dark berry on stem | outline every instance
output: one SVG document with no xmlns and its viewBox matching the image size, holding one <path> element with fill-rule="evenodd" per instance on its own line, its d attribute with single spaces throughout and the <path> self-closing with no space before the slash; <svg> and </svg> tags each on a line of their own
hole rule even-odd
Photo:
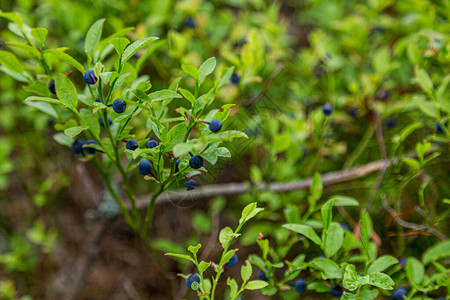
<svg viewBox="0 0 450 300">
<path fill-rule="evenodd" d="M 72 143 L 71 148 L 72 152 L 76 154 L 81 154 L 83 150 L 82 145 L 83 147 L 84 143 L 81 139 L 77 139 Z"/>
<path fill-rule="evenodd" d="M 213 132 L 217 132 L 220 131 L 220 130 L 222 126 L 222 122 L 219 120 L 215 119 L 211 121 L 209 125 L 209 129 Z"/>
<path fill-rule="evenodd" d="M 188 191 L 196 189 L 197 185 L 195 180 L 191 179 L 187 180 L 185 184 Z"/>
<path fill-rule="evenodd" d="M 192 17 L 188 17 L 187 19 L 186 17 L 185 23 L 184 23 L 186 27 L 191 28 L 195 28 L 196 24 L 195 26 L 195 22 L 193 18 Z"/>
<path fill-rule="evenodd" d="M 388 118 L 385 123 L 385 124 L 387 128 L 387 129 L 391 129 L 391 128 L 395 127 L 396 123 L 396 122 L 395 118 Z"/>
<path fill-rule="evenodd" d="M 351 231 L 351 229 L 347 224 L 343 223 L 341 223 L 341 228 L 344 230 Z"/>
<path fill-rule="evenodd" d="M 405 288 L 404 288 L 400 287 L 402 288 L 397 288 L 392 294 L 392 299 L 395 300 L 402 300 L 406 299 L 408 293 Z"/>
<path fill-rule="evenodd" d="M 100 125 L 100 126 L 104 127 L 104 124 L 102 119 L 100 118 L 99 117 L 98 121 Z M 112 119 L 111 121 L 110 117 L 108 117 L 108 122 L 111 127 L 112 124 Z"/>
<path fill-rule="evenodd" d="M 94 70 L 90 70 L 86 71 L 83 77 L 85 82 L 89 84 L 96 84 L 98 79 L 97 78 L 95 75 Z"/>
<path fill-rule="evenodd" d="M 440 134 L 444 133 L 443 127 L 442 126 L 440 122 L 436 122 L 435 125 L 435 126 L 437 133 L 442 133 Z M 448 128 L 448 122 L 445 122 L 445 127 Z"/>
<path fill-rule="evenodd" d="M 231 267 L 237 264 L 238 260 L 238 258 L 236 254 L 235 253 L 225 265 L 229 267 Z"/>
<path fill-rule="evenodd" d="M 186 278 L 186 283 L 187 287 L 191 288 L 192 287 L 192 283 L 197 282 L 199 285 L 201 280 L 199 275 L 195 273 L 190 275 L 189 275 L 187 279 Z"/>
<path fill-rule="evenodd" d="M 122 100 L 118 99 L 115 99 L 113 102 L 112 106 L 113 110 L 117 113 L 123 113 L 126 109 L 126 102 Z"/>
<path fill-rule="evenodd" d="M 334 285 L 331 289 L 331 295 L 335 298 L 341 298 L 341 297 L 343 294 L 344 290 L 342 286 L 338 285 Z"/>
<path fill-rule="evenodd" d="M 139 164 L 138 166 L 138 170 L 140 174 L 145 176 L 148 175 L 152 174 L 152 168 L 153 170 L 152 164 L 148 161 L 144 159 L 142 159 Z"/>
<path fill-rule="evenodd" d="M 260 270 L 258 273 L 258 278 L 263 281 L 267 281 L 268 280 L 266 275 L 264 271 Z"/>
<path fill-rule="evenodd" d="M 381 100 L 385 100 L 389 99 L 391 95 L 391 91 L 389 90 L 380 90 L 376 95 L 376 99 Z"/>
<path fill-rule="evenodd" d="M 126 142 L 126 149 L 130 150 L 134 150 L 133 151 L 137 149 L 138 147 L 138 142 L 136 140 L 132 139 Z"/>
<path fill-rule="evenodd" d="M 157 141 L 155 140 L 149 140 L 146 145 L 146 147 L 150 149 L 153 148 L 157 147 L 159 145 Z"/>
<path fill-rule="evenodd" d="M 306 288 L 306 284 L 305 280 L 301 279 L 299 279 L 295 282 L 294 287 L 295 291 L 299 293 L 303 293 L 304 292 Z"/>
<path fill-rule="evenodd" d="M 353 107 L 351 107 L 348 112 L 349 112 L 350 116 L 352 116 L 354 118 L 358 118 L 359 114 L 359 110 L 357 108 Z"/>
<path fill-rule="evenodd" d="M 328 104 L 326 104 L 322 106 L 322 111 L 324 115 L 328 116 L 332 114 L 333 110 L 333 108 Z"/>
<path fill-rule="evenodd" d="M 55 80 L 54 81 L 53 79 L 49 82 L 48 87 L 51 93 L 56 94 Z"/>
<path fill-rule="evenodd" d="M 233 73 L 230 78 L 230 81 L 234 84 L 235 84 L 239 83 L 240 79 L 240 77 L 237 73 Z"/>
<path fill-rule="evenodd" d="M 85 153 L 90 154 L 94 154 L 97 150 L 95 148 L 89 147 L 85 147 L 84 150 Z M 97 145 L 97 142 L 94 140 L 91 139 L 86 141 L 86 145 L 90 145 L 93 144 Z"/>
<path fill-rule="evenodd" d="M 203 158 L 197 155 L 195 155 L 190 158 L 189 163 L 190 167 L 194 169 L 198 169 L 202 167 L 203 165 Z"/>
<path fill-rule="evenodd" d="M 401 267 L 405 267 L 407 262 L 407 257 L 402 257 L 399 261 L 400 268 Z"/>
<path fill-rule="evenodd" d="M 175 169 L 175 173 L 178 173 L 179 171 L 179 165 L 181 162 L 181 160 L 179 159 L 176 160 Z"/>
</svg>

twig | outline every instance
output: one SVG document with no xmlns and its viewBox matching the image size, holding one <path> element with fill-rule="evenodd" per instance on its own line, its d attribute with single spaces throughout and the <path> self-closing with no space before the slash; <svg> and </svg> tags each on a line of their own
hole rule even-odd
<svg viewBox="0 0 450 300">
<path fill-rule="evenodd" d="M 447 236 L 444 234 L 435 229 L 434 227 L 426 225 L 422 225 L 405 221 L 400 216 L 401 214 L 399 213 L 393 208 L 388 204 L 386 197 L 382 197 L 382 204 L 384 208 L 385 208 L 398 224 L 406 228 L 415 230 L 416 231 L 424 231 L 432 234 L 442 240 L 446 240 Z"/>
<path fill-rule="evenodd" d="M 89 271 L 98 253 L 100 246 L 101 242 L 106 234 L 112 223 L 114 219 L 104 219 L 100 229 L 97 233 L 93 240 L 90 244 L 88 250 L 82 269 L 79 275 L 75 281 L 74 288 L 72 294 L 67 299 L 73 300 L 77 299 L 78 295 L 81 291 Z"/>
<path fill-rule="evenodd" d="M 376 126 L 375 130 L 378 143 L 380 152 L 381 158 L 386 161 L 387 159 L 387 154 L 383 135 L 381 122 L 377 113 L 374 109 L 372 114 Z M 385 164 L 380 170 L 379 177 L 378 175 L 377 181 L 371 193 L 368 201 L 366 205 L 366 209 L 369 213 L 371 208 L 371 207 L 380 187 L 389 164 Z"/>
<path fill-rule="evenodd" d="M 270 191 L 276 193 L 283 193 L 308 188 L 312 183 L 313 178 L 308 178 L 303 180 L 284 183 L 263 183 L 253 187 L 248 183 L 236 183 L 218 184 L 205 186 L 193 191 L 187 191 L 183 189 L 172 191 L 167 191 L 159 195 L 156 201 L 156 205 L 167 203 L 177 203 L 214 197 L 220 195 L 226 196 L 233 195 L 237 195 L 250 192 L 254 189 L 261 191 Z M 355 179 L 363 177 L 367 175 L 388 167 L 393 163 L 397 163 L 397 159 L 390 160 L 380 160 L 346 170 L 326 173 L 322 175 L 322 179 L 323 185 L 330 185 Z M 138 199 L 137 203 L 138 209 L 145 209 L 149 203 L 147 199 L 143 198 Z"/>
</svg>

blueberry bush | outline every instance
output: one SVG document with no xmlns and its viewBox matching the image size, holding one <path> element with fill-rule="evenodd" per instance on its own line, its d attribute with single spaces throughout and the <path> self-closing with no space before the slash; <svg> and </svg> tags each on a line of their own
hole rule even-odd
<svg viewBox="0 0 450 300">
<path fill-rule="evenodd" d="M 450 43 L 450 1 L 348 1 L 176 0 L 136 1 L 0 0 L 0 299 L 395 299 L 450 299 L 449 183 Z"/>
</svg>

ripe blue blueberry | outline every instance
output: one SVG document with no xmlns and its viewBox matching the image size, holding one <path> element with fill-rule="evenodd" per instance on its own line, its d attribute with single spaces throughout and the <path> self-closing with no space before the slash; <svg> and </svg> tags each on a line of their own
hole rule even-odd
<svg viewBox="0 0 450 300">
<path fill-rule="evenodd" d="M 146 147 L 150 149 L 153 148 L 157 147 L 159 145 L 157 141 L 155 140 L 149 140 L 146 145 Z"/>
<path fill-rule="evenodd" d="M 230 81 L 234 84 L 238 84 L 240 80 L 240 76 L 236 73 L 233 73 L 230 78 Z"/>
<path fill-rule="evenodd" d="M 175 173 L 178 173 L 179 171 L 179 165 L 181 162 L 181 160 L 179 159 L 176 160 L 175 169 Z"/>
<path fill-rule="evenodd" d="M 195 273 L 190 275 L 189 275 L 187 279 L 186 278 L 186 283 L 187 287 L 192 288 L 192 285 L 195 281 L 199 285 L 201 280 L 199 275 Z"/>
<path fill-rule="evenodd" d="M 225 265 L 229 267 L 231 267 L 237 264 L 238 260 L 238 258 L 236 254 L 235 253 Z"/>
<path fill-rule="evenodd" d="M 217 132 L 220 131 L 220 130 L 222 126 L 222 122 L 220 120 L 216 119 L 215 119 L 211 121 L 209 125 L 209 129 L 213 132 Z"/>
<path fill-rule="evenodd" d="M 198 169 L 202 167 L 203 165 L 203 158 L 197 155 L 195 155 L 190 158 L 189 163 L 190 167 L 194 169 Z"/>
<path fill-rule="evenodd" d="M 330 294 L 331 292 L 331 295 L 335 298 L 341 298 L 341 297 L 343 294 L 344 290 L 342 286 L 338 285 L 334 285 L 331 289 Z"/>
<path fill-rule="evenodd" d="M 195 28 L 196 26 L 194 19 L 192 17 L 188 17 L 187 19 L 186 17 L 185 23 L 184 23 L 186 27 L 191 28 Z"/>
<path fill-rule="evenodd" d="M 196 181 L 192 179 L 190 179 L 186 181 L 185 185 L 188 191 L 196 189 L 197 185 Z"/>
<path fill-rule="evenodd" d="M 104 127 L 104 124 L 102 119 L 100 118 L 99 117 L 98 121 L 101 127 Z M 108 122 L 111 127 L 112 124 L 112 119 L 111 121 L 110 117 L 108 117 Z"/>
<path fill-rule="evenodd" d="M 138 147 L 138 142 L 136 140 L 132 139 L 126 142 L 126 149 L 130 150 L 134 150 L 133 151 L 137 149 Z"/>
<path fill-rule="evenodd" d="M 76 154 L 81 154 L 83 150 L 82 145 L 83 147 L 84 143 L 81 139 L 77 139 L 72 143 L 71 148 L 72 152 Z"/>
<path fill-rule="evenodd" d="M 400 287 L 402 288 L 397 288 L 392 294 L 392 299 L 395 300 L 402 300 L 406 299 L 408 293 L 405 288 L 404 288 Z"/>
<path fill-rule="evenodd" d="M 267 281 L 268 279 L 264 271 L 262 270 L 261 269 L 258 273 L 258 278 L 263 281 Z"/>
<path fill-rule="evenodd" d="M 328 104 L 326 104 L 322 106 L 322 111 L 325 116 L 328 116 L 332 114 L 333 110 L 333 108 Z"/>
<path fill-rule="evenodd" d="M 439 121 L 435 123 L 435 126 L 437 133 L 442 133 L 440 134 L 444 133 L 444 131 L 440 122 Z M 448 122 L 445 122 L 444 124 L 447 129 L 448 127 Z"/>
<path fill-rule="evenodd" d="M 396 119 L 394 118 L 388 118 L 385 123 L 386 127 L 389 129 L 393 128 L 394 126 L 395 128 L 396 123 Z"/>
<path fill-rule="evenodd" d="M 301 279 L 299 279 L 295 282 L 294 287 L 295 291 L 299 293 L 303 293 L 306 289 L 306 284 L 305 280 Z"/>
<path fill-rule="evenodd" d="M 96 149 L 91 147 L 85 147 L 84 150 L 85 153 L 90 154 L 94 154 L 96 151 Z M 91 139 L 86 141 L 86 145 L 90 145 L 93 144 L 97 145 L 97 142 L 95 140 Z"/>
<path fill-rule="evenodd" d="M 347 224 L 343 223 L 341 223 L 341 228 L 344 230 L 351 231 L 351 229 Z"/>
<path fill-rule="evenodd" d="M 381 100 L 385 100 L 389 99 L 391 95 L 391 91 L 389 90 L 380 90 L 376 95 L 376 99 Z"/>
<path fill-rule="evenodd" d="M 446 300 L 445 297 L 440 297 L 438 298 L 436 299 L 438 300 Z"/>
<path fill-rule="evenodd" d="M 405 267 L 408 259 L 407 257 L 402 257 L 399 261 L 400 268 L 401 266 L 402 268 Z"/>
<path fill-rule="evenodd" d="M 148 161 L 144 159 L 142 159 L 139 164 L 138 166 L 138 170 L 141 175 L 148 175 L 152 174 L 152 168 L 153 170 L 152 164 Z"/>
<path fill-rule="evenodd" d="M 353 107 L 351 107 L 348 112 L 349 113 L 351 117 L 356 118 L 354 119 L 358 118 L 359 114 L 359 110 L 357 108 Z"/>
<path fill-rule="evenodd" d="M 53 79 L 49 82 L 48 87 L 51 93 L 56 94 L 55 80 L 54 81 Z"/>
<path fill-rule="evenodd" d="M 115 99 L 112 104 L 112 106 L 113 110 L 117 113 L 123 113 L 126 109 L 126 102 L 122 100 L 118 99 Z"/>
<path fill-rule="evenodd" d="M 94 70 L 90 70 L 86 71 L 83 77 L 85 82 L 89 84 L 96 84 L 98 79 L 97 78 L 95 75 Z"/>
</svg>

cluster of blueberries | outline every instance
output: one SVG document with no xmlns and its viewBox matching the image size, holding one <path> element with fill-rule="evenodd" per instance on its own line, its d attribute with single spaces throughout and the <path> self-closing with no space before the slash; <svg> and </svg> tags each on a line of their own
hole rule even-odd
<svg viewBox="0 0 450 300">
<path fill-rule="evenodd" d="M 82 147 L 85 143 L 79 139 L 73 142 L 70 149 L 76 154 L 95 154 L 96 149 L 89 147 Z M 139 162 L 138 169 L 139 173 L 144 176 L 149 175 L 156 177 L 153 173 L 153 166 L 148 160 L 143 159 Z M 120 99 L 116 99 L 107 107 L 112 107 L 113 111 L 120 114 L 126 111 L 126 102 Z M 189 161 L 190 168 L 197 169 L 202 167 L 204 162 L 202 157 L 198 155 L 194 155 L 190 152 L 191 157 Z M 200 121 L 209 125 L 209 129 L 216 134 L 222 127 L 222 121 L 215 119 L 210 122 Z M 89 84 L 97 84 L 97 78 L 93 70 L 88 70 L 84 75 L 85 82 Z M 126 140 L 126 149 L 134 151 L 139 147 L 138 141 L 134 139 Z M 186 187 L 188 191 L 191 190 L 196 189 L 197 185 L 196 181 L 192 179 L 188 179 L 185 175 L 186 181 Z M 159 143 L 155 140 L 150 140 L 146 143 L 146 147 L 150 149 L 158 147 Z M 55 82 L 53 79 L 49 84 L 49 88 L 52 93 L 56 94 L 55 86 Z M 179 165 L 182 161 L 177 158 L 175 166 L 175 173 L 179 173 Z M 88 140 L 85 145 L 93 144 L 97 144 L 95 140 Z M 239 76 L 233 73 L 235 82 L 239 82 Z M 104 126 L 102 118 L 98 120 L 102 127 Z M 109 126 L 112 124 L 112 120 L 108 117 Z M 96 102 L 101 102 L 100 99 L 96 99 Z"/>
</svg>

